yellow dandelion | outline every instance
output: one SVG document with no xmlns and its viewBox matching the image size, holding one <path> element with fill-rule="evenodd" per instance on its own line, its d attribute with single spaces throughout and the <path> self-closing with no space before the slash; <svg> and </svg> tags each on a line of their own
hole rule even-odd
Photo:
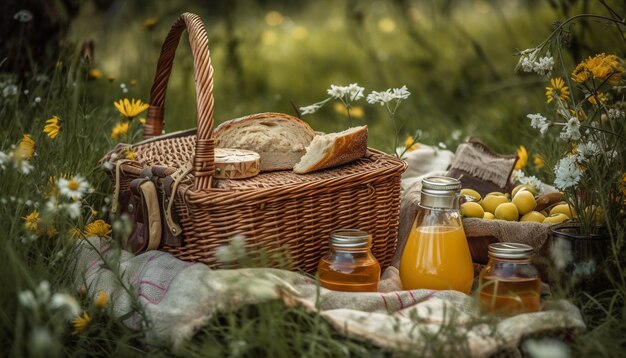
<svg viewBox="0 0 626 358">
<path fill-rule="evenodd" d="M 24 221 L 24 227 L 29 230 L 35 232 L 39 230 L 40 214 L 37 210 L 35 210 L 21 219 L 25 220 Z"/>
<path fill-rule="evenodd" d="M 118 141 L 121 137 L 126 138 L 127 133 L 129 129 L 130 122 L 128 121 L 124 121 L 122 122 L 118 122 L 112 130 L 111 136 L 114 140 Z"/>
<path fill-rule="evenodd" d="M 138 121 L 140 124 L 145 125 L 146 119 L 147 118 L 142 118 L 144 117 L 140 118 L 139 117 Z"/>
<path fill-rule="evenodd" d="M 515 169 L 520 170 L 526 167 L 528 160 L 528 154 L 526 149 L 522 144 L 518 149 L 517 151 L 518 159 L 515 165 Z"/>
<path fill-rule="evenodd" d="M 96 68 L 91 68 L 88 73 L 88 77 L 91 79 L 96 79 L 94 80 L 100 79 L 103 75 L 102 71 Z"/>
<path fill-rule="evenodd" d="M 46 121 L 46 125 L 44 127 L 43 132 L 47 134 L 49 138 L 54 139 L 57 137 L 61 129 L 61 120 L 58 116 L 54 116 L 52 117 Z"/>
<path fill-rule="evenodd" d="M 159 20 L 159 19 L 155 17 L 152 17 L 145 20 L 144 21 L 142 25 L 143 29 L 146 30 L 150 30 L 152 29 L 158 24 Z"/>
<path fill-rule="evenodd" d="M 86 312 L 83 313 L 83 314 L 76 317 L 72 320 L 72 325 L 74 329 L 73 334 L 78 334 L 85 330 L 85 329 L 89 324 L 91 320 L 90 315 Z"/>
<path fill-rule="evenodd" d="M 99 308 L 105 308 L 108 303 L 109 299 L 109 295 L 104 291 L 99 291 L 96 296 L 94 302 L 95 306 Z"/>
<path fill-rule="evenodd" d="M 542 169 L 545 165 L 545 163 L 541 155 L 537 153 L 533 155 L 533 162 L 536 169 Z"/>
<path fill-rule="evenodd" d="M 141 100 L 133 99 L 129 101 L 127 98 L 125 98 L 113 103 L 118 110 L 122 116 L 129 118 L 133 118 L 148 109 L 149 104 L 141 102 Z"/>
<path fill-rule="evenodd" d="M 578 64 L 572 73 L 572 79 L 579 83 L 581 83 L 591 78 L 597 79 L 602 81 L 606 80 L 613 85 L 617 84 L 621 78 L 621 74 L 625 71 L 624 67 L 618 58 L 614 55 L 607 55 L 603 53 L 590 57 Z"/>
<path fill-rule="evenodd" d="M 404 146 L 407 147 L 406 152 L 410 152 L 415 150 L 419 148 L 420 146 L 420 144 L 415 142 L 414 136 L 408 136 L 406 140 L 404 142 Z"/>
<path fill-rule="evenodd" d="M 35 151 L 36 142 L 34 140 L 29 134 L 25 134 L 18 144 L 14 152 L 14 157 L 19 160 L 29 160 L 33 155 Z"/>
<path fill-rule="evenodd" d="M 103 220 L 99 219 L 89 224 L 85 227 L 84 236 L 87 237 L 94 237 L 92 236 L 101 237 L 108 237 L 111 233 L 111 226 Z"/>
<path fill-rule="evenodd" d="M 606 94 L 602 92 L 598 92 L 594 95 L 589 95 L 587 98 L 588 101 L 593 105 L 597 105 L 598 99 L 601 105 L 607 102 L 608 100 L 608 98 Z M 597 97 L 597 101 L 596 99 Z"/>
<path fill-rule="evenodd" d="M 550 80 L 552 87 L 546 87 L 546 91 L 547 103 L 551 103 L 554 99 L 554 97 L 559 97 L 561 101 L 566 101 L 569 97 L 570 94 L 567 85 L 566 87 L 563 79 L 559 77 L 560 78 L 554 78 Z"/>
</svg>

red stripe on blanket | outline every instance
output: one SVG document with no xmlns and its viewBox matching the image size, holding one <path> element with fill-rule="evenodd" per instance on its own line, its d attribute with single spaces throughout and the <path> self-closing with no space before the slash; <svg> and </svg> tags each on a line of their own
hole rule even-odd
<svg viewBox="0 0 626 358">
<path fill-rule="evenodd" d="M 397 298 L 400 303 L 400 309 L 403 309 L 404 308 L 404 304 L 402 299 L 398 292 L 396 292 L 398 291 L 394 292 Z"/>
<path fill-rule="evenodd" d="M 417 304 L 417 301 L 414 295 L 411 290 L 408 290 L 409 293 L 413 301 L 413 305 Z"/>
<path fill-rule="evenodd" d="M 388 305 L 386 300 L 384 294 L 381 293 L 380 295 L 382 299 L 386 310 L 389 311 Z"/>
</svg>

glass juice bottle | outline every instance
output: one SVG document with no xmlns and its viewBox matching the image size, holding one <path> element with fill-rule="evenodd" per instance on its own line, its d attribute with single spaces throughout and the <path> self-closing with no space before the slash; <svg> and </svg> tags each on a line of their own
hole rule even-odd
<svg viewBox="0 0 626 358">
<path fill-rule="evenodd" d="M 330 234 L 330 250 L 327 255 L 322 258 L 318 266 L 318 274 L 321 286 L 331 290 L 353 292 L 376 292 L 380 278 L 381 270 L 380 265 L 370 250 L 372 243 L 372 237 L 368 232 L 354 229 L 344 229 L 335 231 Z"/>
<path fill-rule="evenodd" d="M 489 262 L 479 275 L 479 305 L 483 311 L 500 316 L 509 316 L 522 313 L 540 311 L 540 280 L 537 269 L 529 262 L 534 249 L 530 245 L 518 243 L 495 243 L 488 246 Z"/>
<path fill-rule="evenodd" d="M 472 287 L 474 274 L 473 263 L 462 224 L 459 203 L 461 184 L 459 180 L 447 177 L 429 177 L 422 181 L 421 197 L 417 214 L 412 228 L 409 234 L 400 262 L 400 276 L 403 289 L 420 289 L 455 290 L 469 294 Z"/>
</svg>

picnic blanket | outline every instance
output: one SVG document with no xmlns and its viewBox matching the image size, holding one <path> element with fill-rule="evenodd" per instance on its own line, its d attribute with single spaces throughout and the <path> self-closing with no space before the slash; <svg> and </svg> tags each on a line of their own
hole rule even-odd
<svg viewBox="0 0 626 358">
<path fill-rule="evenodd" d="M 465 345 L 472 356 L 486 356 L 503 351 L 514 350 L 525 336 L 546 333 L 571 333 L 585 329 L 585 325 L 577 308 L 565 300 L 553 301 L 540 312 L 523 314 L 489 323 L 480 313 L 474 298 L 456 291 L 402 290 L 397 267 L 391 266 L 385 270 L 376 293 L 353 293 L 332 291 L 318 287 L 314 279 L 309 276 L 284 270 L 266 268 L 252 269 L 227 269 L 213 270 L 202 264 L 184 262 L 162 251 L 150 251 L 136 256 L 119 248 L 105 239 L 92 237 L 82 240 L 79 245 L 75 278 L 77 287 L 84 287 L 91 296 L 103 290 L 110 295 L 114 313 L 121 317 L 132 311 L 133 303 L 139 302 L 145 309 L 145 317 L 149 322 L 146 339 L 152 344 L 175 347 L 188 340 L 218 312 L 233 311 L 245 305 L 277 300 L 288 306 L 299 306 L 312 313 L 318 314 L 344 335 L 391 349 L 406 349 L 428 355 L 428 346 L 434 335 L 443 330 L 455 329 L 454 337 L 465 337 Z M 445 170 L 453 156 L 449 151 L 423 146 L 408 154 L 409 174 L 402 179 L 405 192 L 423 176 Z M 139 314 L 132 314 L 123 322 L 133 329 L 147 326 Z"/>
<path fill-rule="evenodd" d="M 353 293 L 333 291 L 318 287 L 312 277 L 289 271 L 269 268 L 211 270 L 205 264 L 184 262 L 165 252 L 151 251 L 135 256 L 100 238 L 88 238 L 81 241 L 77 264 L 86 270 L 76 277 L 76 285 L 86 287 L 89 296 L 103 290 L 110 295 L 114 313 L 119 316 L 132 312 L 132 300 L 136 300 L 145 308 L 145 317 L 150 323 L 147 340 L 151 344 L 175 347 L 189 339 L 218 312 L 231 311 L 248 304 L 278 300 L 289 306 L 299 306 L 311 312 L 316 312 L 340 332 L 351 338 L 368 341 L 389 349 L 409 349 L 427 354 L 430 341 L 434 335 L 445 328 L 456 330 L 455 337 L 466 337 L 467 348 L 472 356 L 486 356 L 505 350 L 515 349 L 524 337 L 531 334 L 562 332 L 572 333 L 586 328 L 577 308 L 564 300 L 554 302 L 540 312 L 517 315 L 491 324 L 481 315 L 473 298 L 457 291 L 401 290 L 398 270 L 392 266 L 385 270 L 377 293 Z M 144 322 L 139 314 L 134 314 L 124 322 L 132 328 L 140 328 Z M 116 278 L 116 272 L 123 272 L 120 279 Z"/>
</svg>

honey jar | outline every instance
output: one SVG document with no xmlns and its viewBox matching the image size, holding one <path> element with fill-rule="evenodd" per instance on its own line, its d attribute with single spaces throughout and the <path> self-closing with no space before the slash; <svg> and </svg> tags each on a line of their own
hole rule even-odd
<svg viewBox="0 0 626 358">
<path fill-rule="evenodd" d="M 532 246 L 519 243 L 492 243 L 488 248 L 489 262 L 479 275 L 479 305 L 483 311 L 499 316 L 508 316 L 530 312 L 540 311 L 540 279 L 537 269 L 529 262 L 533 252 Z"/>
<path fill-rule="evenodd" d="M 372 237 L 368 232 L 355 229 L 344 229 L 335 231 L 330 234 L 330 250 L 321 260 L 318 266 L 318 274 L 321 286 L 331 290 L 353 292 L 376 292 L 381 273 L 380 265 L 371 252 Z"/>
</svg>

